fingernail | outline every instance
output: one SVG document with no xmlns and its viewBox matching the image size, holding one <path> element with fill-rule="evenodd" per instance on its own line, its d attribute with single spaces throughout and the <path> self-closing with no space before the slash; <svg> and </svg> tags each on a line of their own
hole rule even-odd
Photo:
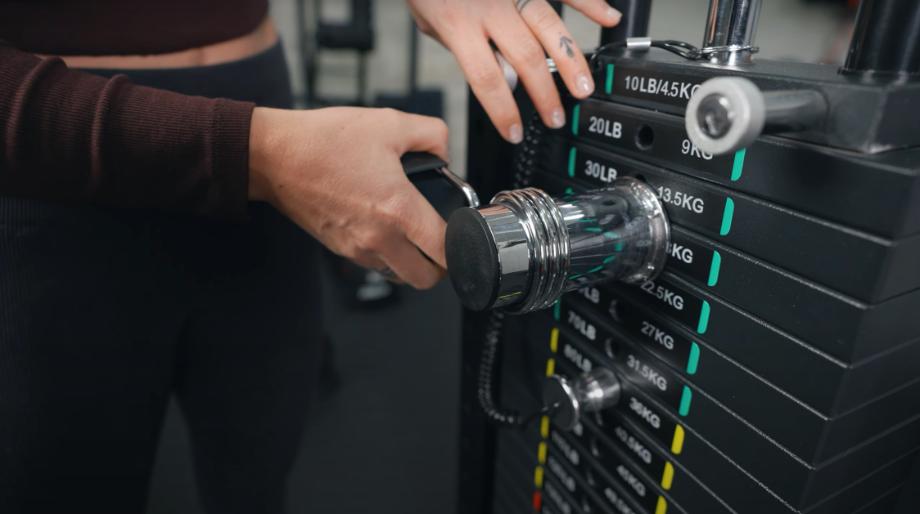
<svg viewBox="0 0 920 514">
<path fill-rule="evenodd" d="M 613 21 L 618 21 L 622 18 L 622 13 L 616 9 L 611 7 L 612 8 L 608 8 L 607 13 L 607 17 Z"/>
<path fill-rule="evenodd" d="M 593 81 L 589 75 L 585 73 L 582 73 L 577 76 L 576 81 L 576 85 L 578 92 L 585 96 L 592 94 L 594 90 L 594 86 Z"/>
<path fill-rule="evenodd" d="M 565 123 L 565 113 L 561 108 L 557 108 L 552 112 L 551 117 L 552 127 L 556 129 L 564 127 Z"/>
<path fill-rule="evenodd" d="M 509 138 L 510 142 L 514 144 L 520 144 L 523 140 L 523 130 L 520 124 L 515 124 L 510 127 L 509 132 Z"/>
</svg>

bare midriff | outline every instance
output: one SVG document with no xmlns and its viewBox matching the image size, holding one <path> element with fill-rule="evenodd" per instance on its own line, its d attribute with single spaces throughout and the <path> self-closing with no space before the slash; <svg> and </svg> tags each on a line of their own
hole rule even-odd
<svg viewBox="0 0 920 514">
<path fill-rule="evenodd" d="M 198 67 L 218 64 L 240 60 L 259 53 L 273 46 L 279 39 L 273 23 L 267 16 L 255 30 L 242 36 L 226 41 L 169 53 L 145 55 L 77 56 L 61 56 L 68 66 L 75 68 L 116 69 L 152 69 Z"/>
</svg>

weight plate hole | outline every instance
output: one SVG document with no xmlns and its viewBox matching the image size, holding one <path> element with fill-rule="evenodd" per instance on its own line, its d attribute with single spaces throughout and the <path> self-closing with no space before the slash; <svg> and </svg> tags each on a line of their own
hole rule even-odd
<svg viewBox="0 0 920 514">
<path fill-rule="evenodd" d="M 636 146 L 641 150 L 646 151 L 653 147 L 655 136 L 654 130 L 649 126 L 644 124 L 639 127 L 636 133 L 635 142 Z"/>
</svg>

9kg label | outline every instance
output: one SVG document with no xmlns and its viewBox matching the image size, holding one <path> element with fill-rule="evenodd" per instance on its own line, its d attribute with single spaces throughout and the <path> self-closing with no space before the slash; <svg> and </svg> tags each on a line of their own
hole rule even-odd
<svg viewBox="0 0 920 514">
<path fill-rule="evenodd" d="M 640 117 L 610 102 L 587 100 L 580 103 L 579 124 L 576 136 L 600 143 L 603 147 L 620 150 L 668 165 L 676 164 L 692 170 L 709 173 L 728 180 L 732 177 L 734 162 L 734 155 L 730 154 L 718 156 L 704 152 L 690 141 L 682 124 L 679 119 L 672 120 L 653 117 Z"/>
<path fill-rule="evenodd" d="M 667 265 L 668 269 L 692 279 L 700 284 L 712 287 L 717 284 L 719 271 L 723 255 L 716 256 L 715 250 L 695 241 L 678 230 L 671 230 L 671 239 L 667 252 Z"/>
</svg>

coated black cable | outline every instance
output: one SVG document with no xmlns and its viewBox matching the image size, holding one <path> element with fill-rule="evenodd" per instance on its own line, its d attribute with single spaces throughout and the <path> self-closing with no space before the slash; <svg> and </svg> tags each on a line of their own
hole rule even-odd
<svg viewBox="0 0 920 514">
<path fill-rule="evenodd" d="M 483 412 L 490 421 L 501 425 L 512 426 L 521 426 L 525 419 L 516 411 L 495 405 L 493 393 L 493 385 L 495 374 L 495 369 L 498 347 L 504 323 L 504 314 L 494 310 L 490 314 L 487 324 L 480 361 L 478 381 L 478 398 Z"/>
<path fill-rule="evenodd" d="M 480 362 L 478 382 L 478 396 L 481 408 L 489 421 L 501 425 L 516 427 L 525 427 L 537 418 L 550 413 L 555 409 L 557 405 L 547 406 L 545 405 L 531 414 L 525 416 L 514 410 L 501 407 L 495 404 L 493 392 L 493 387 L 498 348 L 504 324 L 504 314 L 498 311 L 493 311 L 488 320 Z"/>
<path fill-rule="evenodd" d="M 700 48 L 693 45 L 682 41 L 674 40 L 651 40 L 650 46 L 665 50 L 680 56 L 688 60 L 699 60 L 703 58 L 703 54 Z M 628 41 L 617 41 L 599 46 L 592 54 L 589 60 L 589 63 L 593 69 L 597 58 L 614 50 L 628 48 Z"/>
<path fill-rule="evenodd" d="M 505 408 L 496 404 L 493 391 L 496 372 L 496 364 L 499 344 L 504 326 L 504 312 L 492 311 L 487 322 L 479 366 L 477 394 L 482 411 L 491 422 L 501 425 L 515 427 L 525 427 L 540 416 L 550 413 L 557 406 L 545 406 L 526 416 L 512 409 Z M 545 131 L 537 113 L 530 118 L 527 128 L 525 141 L 516 152 L 513 165 L 515 189 L 525 187 L 529 184 L 537 153 Z"/>
</svg>

